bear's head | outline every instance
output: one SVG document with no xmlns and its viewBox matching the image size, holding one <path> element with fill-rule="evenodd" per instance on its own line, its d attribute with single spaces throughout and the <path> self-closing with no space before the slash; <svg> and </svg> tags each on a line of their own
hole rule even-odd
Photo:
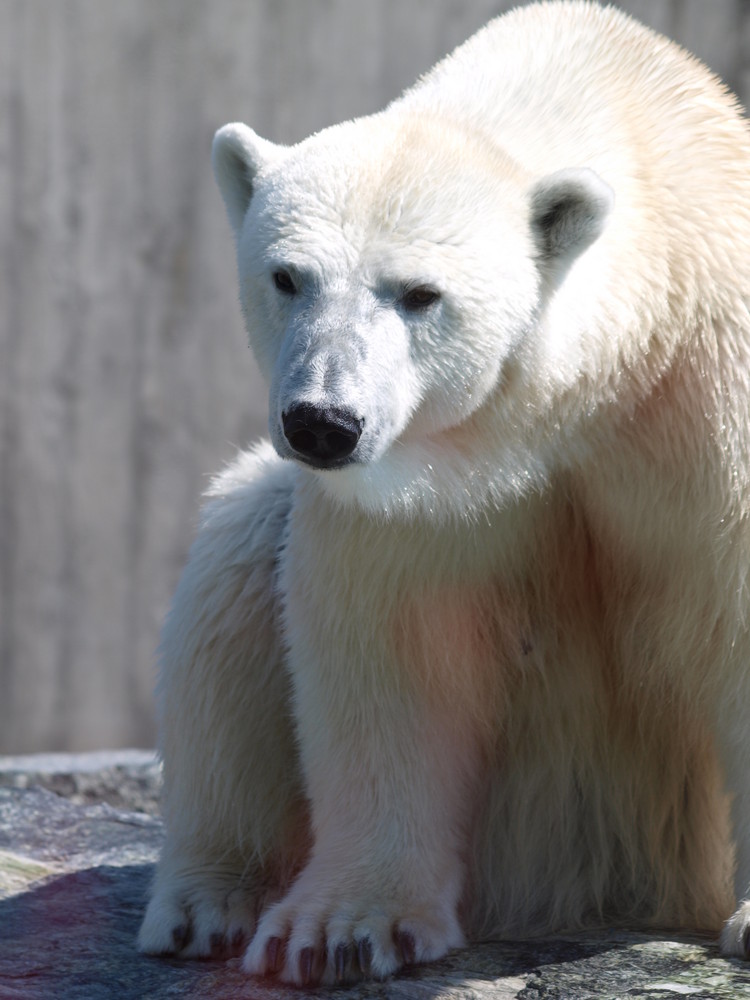
<svg viewBox="0 0 750 1000">
<path fill-rule="evenodd" d="M 409 512 L 427 503 L 434 514 L 450 491 L 453 512 L 523 492 L 537 475 L 525 432 L 529 408 L 544 406 L 538 390 L 558 395 L 575 375 L 574 362 L 567 376 L 542 330 L 545 305 L 565 281 L 574 264 L 601 233 L 614 199 L 610 187 L 589 169 L 565 169 L 535 181 L 485 138 L 423 116 L 418 119 L 389 113 L 334 126 L 291 148 L 270 143 L 239 123 L 221 128 L 214 141 L 213 164 L 237 242 L 241 303 L 255 356 L 270 388 L 269 434 L 278 453 L 311 469 L 329 494 L 379 513 Z"/>
</svg>

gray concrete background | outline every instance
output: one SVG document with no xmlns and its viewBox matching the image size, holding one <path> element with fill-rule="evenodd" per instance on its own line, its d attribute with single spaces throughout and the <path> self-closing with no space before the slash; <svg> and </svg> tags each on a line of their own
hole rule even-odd
<svg viewBox="0 0 750 1000">
<path fill-rule="evenodd" d="M 205 479 L 244 444 L 265 432 L 265 395 L 245 343 L 237 302 L 232 243 L 208 162 L 212 133 L 224 122 L 243 119 L 272 140 L 290 142 L 337 120 L 376 110 L 487 19 L 512 5 L 494 0 L 6 0 L 0 0 L 0 753 L 152 745 L 154 654 L 160 624 L 189 545 Z M 750 87 L 750 11 L 745 0 L 635 0 L 620 5 L 700 54 L 746 101 Z"/>
</svg>

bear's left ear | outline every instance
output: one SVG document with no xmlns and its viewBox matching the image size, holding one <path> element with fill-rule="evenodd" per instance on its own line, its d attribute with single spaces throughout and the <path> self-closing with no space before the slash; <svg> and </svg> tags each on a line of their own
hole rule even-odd
<svg viewBox="0 0 750 1000">
<path fill-rule="evenodd" d="M 241 123 L 233 123 L 223 127 L 216 132 L 212 148 L 212 163 L 215 177 L 223 198 L 231 224 L 236 236 L 238 236 L 254 191 L 256 175 L 263 166 L 282 156 L 287 148 L 263 139 L 247 126 Z"/>
<path fill-rule="evenodd" d="M 613 189 L 593 171 L 587 168 L 559 170 L 543 178 L 534 185 L 530 194 L 530 223 L 540 262 L 558 276 L 586 249 L 601 235 L 615 200 Z"/>
</svg>

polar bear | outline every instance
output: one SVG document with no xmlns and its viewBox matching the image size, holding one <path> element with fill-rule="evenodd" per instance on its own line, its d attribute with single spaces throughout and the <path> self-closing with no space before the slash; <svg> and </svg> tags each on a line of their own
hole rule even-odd
<svg viewBox="0 0 750 1000">
<path fill-rule="evenodd" d="M 139 940 L 144 952 L 216 957 L 243 949 L 246 971 L 304 985 L 385 976 L 483 936 L 544 934 L 598 924 L 721 929 L 724 953 L 748 957 L 750 942 L 750 678 L 750 141 L 735 99 L 697 60 L 616 10 L 576 1 L 530 4 L 493 21 L 381 113 L 327 129 L 290 148 L 272 144 L 238 123 L 217 132 L 212 161 L 237 244 L 241 301 L 254 353 L 270 390 L 270 436 L 216 478 L 163 634 L 159 691 L 167 837 Z"/>
</svg>

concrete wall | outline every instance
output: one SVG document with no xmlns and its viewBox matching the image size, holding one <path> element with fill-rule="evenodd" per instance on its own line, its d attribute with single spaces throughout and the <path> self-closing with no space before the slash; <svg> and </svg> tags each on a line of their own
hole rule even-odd
<svg viewBox="0 0 750 1000">
<path fill-rule="evenodd" d="M 209 166 L 210 141 L 217 125 L 242 118 L 272 140 L 293 141 L 336 120 L 376 110 L 491 16 L 511 5 L 495 0 L 0 0 L 0 753 L 152 744 L 154 734 L 152 695 L 157 632 L 188 548 L 206 476 L 265 428 L 265 398 L 246 344 L 238 310 L 231 236 Z M 636 0 L 622 5 L 696 51 L 745 97 L 750 83 L 747 5 L 739 0 Z"/>
</svg>

